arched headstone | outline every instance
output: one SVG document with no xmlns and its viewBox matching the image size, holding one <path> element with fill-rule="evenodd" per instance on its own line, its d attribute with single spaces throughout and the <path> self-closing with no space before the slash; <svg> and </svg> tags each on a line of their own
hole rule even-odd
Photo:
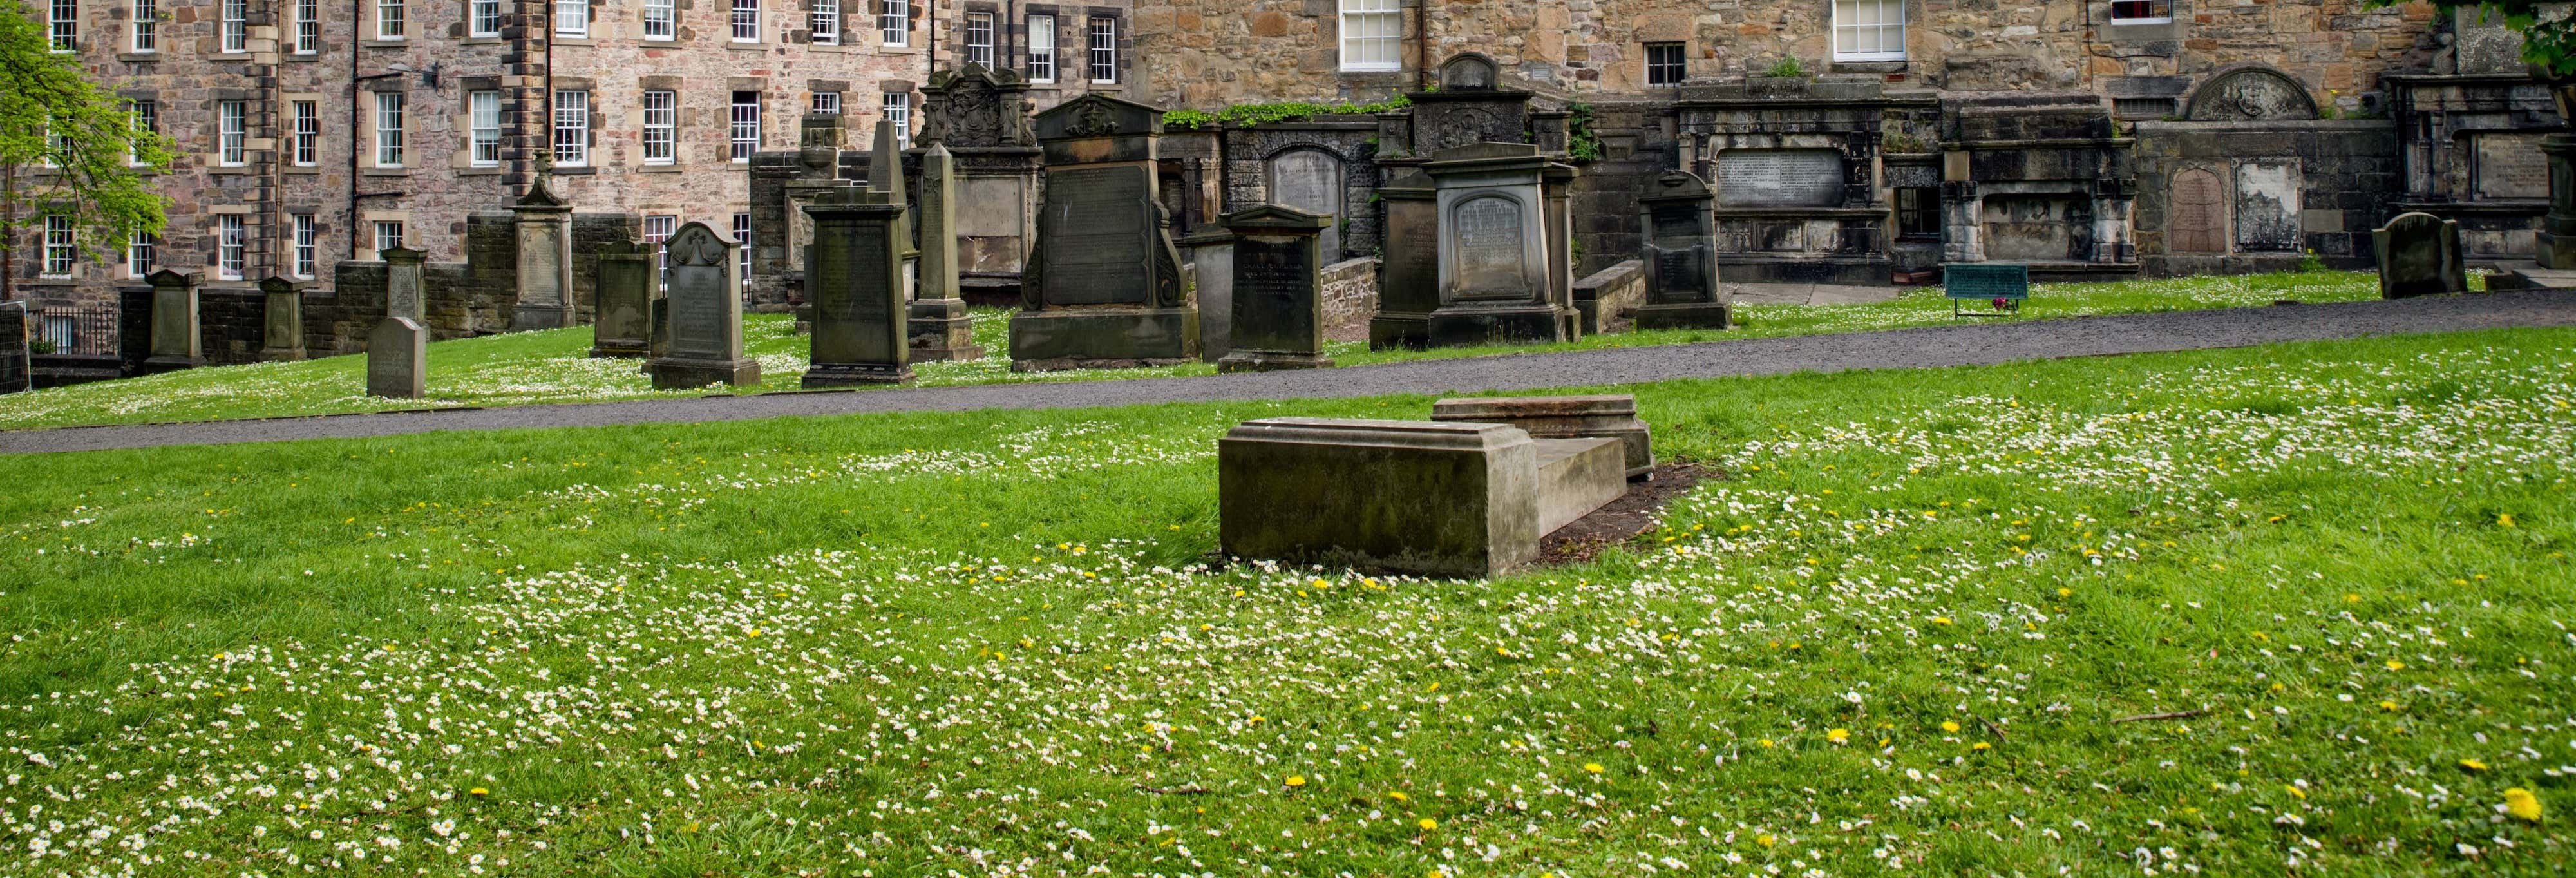
<svg viewBox="0 0 2576 878">
<path fill-rule="evenodd" d="M 1440 68 L 1440 87 L 1444 90 L 1486 90 L 1498 87 L 1498 68 L 1494 61 L 1483 55 L 1471 52 L 1455 55 L 1443 62 Z"/>
<path fill-rule="evenodd" d="M 2247 67 L 2221 73 L 2205 83 L 2193 94 L 2186 118 L 2193 121 L 2304 120 L 2317 118 L 2318 110 L 2306 87 L 2282 73 L 2265 67 Z"/>
<path fill-rule="evenodd" d="M 2225 228 L 2227 201 L 2225 190 L 2217 174 L 2205 168 L 2189 168 L 2175 175 L 2171 184 L 2170 208 L 2168 214 L 2168 250 L 2177 253 L 2221 253 L 2227 250 Z"/>
<path fill-rule="evenodd" d="M 1344 215 L 1346 184 L 1345 165 L 1339 157 L 1321 149 L 1301 148 L 1281 152 L 1270 159 L 1267 170 L 1271 203 L 1326 217 L 1335 222 L 1320 233 L 1319 248 L 1326 265 L 1340 260 L 1339 221 Z"/>
</svg>

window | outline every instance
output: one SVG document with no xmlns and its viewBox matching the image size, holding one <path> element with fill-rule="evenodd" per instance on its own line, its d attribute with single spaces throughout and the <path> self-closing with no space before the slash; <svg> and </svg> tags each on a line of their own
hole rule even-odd
<svg viewBox="0 0 2576 878">
<path fill-rule="evenodd" d="M 1028 53 L 1027 76 L 1033 83 L 1052 83 L 1056 81 L 1055 20 L 1054 15 L 1030 15 L 1028 19 Z"/>
<path fill-rule="evenodd" d="M 1090 81 L 1094 83 L 1108 84 L 1117 82 L 1117 22 L 1114 18 L 1094 17 L 1089 20 L 1088 40 Z"/>
<path fill-rule="evenodd" d="M 217 218 L 217 260 L 218 278 L 228 280 L 240 280 L 244 278 L 247 240 L 246 217 L 241 214 L 219 214 Z"/>
<path fill-rule="evenodd" d="M 221 53 L 241 53 L 247 51 L 248 14 L 248 0 L 221 0 L 220 23 Z"/>
<path fill-rule="evenodd" d="M 731 39 L 735 42 L 758 42 L 760 38 L 760 15 L 759 0 L 731 0 Z"/>
<path fill-rule="evenodd" d="M 1402 19 L 1400 0 L 1341 0 L 1340 24 L 1341 42 L 1340 68 L 1347 71 L 1391 71 L 1399 69 Z"/>
<path fill-rule="evenodd" d="M 502 0 L 473 0 L 471 6 L 468 37 L 483 38 L 498 38 L 502 24 Z"/>
<path fill-rule="evenodd" d="M 374 243 L 377 259 L 381 261 L 384 257 L 384 252 L 393 249 L 402 248 L 404 244 L 404 222 L 379 220 L 372 223 Z"/>
<path fill-rule="evenodd" d="M 289 272 L 298 278 L 313 278 L 317 271 L 317 227 L 315 215 L 309 214 L 293 214 L 292 243 L 292 265 Z"/>
<path fill-rule="evenodd" d="M 1893 190 L 1897 209 L 1898 235 L 1900 239 L 1938 239 L 1941 235 L 1941 227 L 1937 187 L 1898 187 Z"/>
<path fill-rule="evenodd" d="M 133 233 L 125 252 L 126 271 L 130 278 L 143 278 L 153 272 L 157 262 L 158 237 L 154 233 L 138 231 Z"/>
<path fill-rule="evenodd" d="M 295 0 L 293 52 L 297 54 L 316 54 L 319 50 L 319 36 L 320 32 L 318 6 L 319 0 Z"/>
<path fill-rule="evenodd" d="M 69 157 L 74 149 L 70 136 L 53 130 L 50 119 L 44 126 L 45 152 L 41 162 L 44 167 L 59 167 L 58 158 Z"/>
<path fill-rule="evenodd" d="M 842 94 L 838 92 L 814 92 L 810 98 L 809 111 L 814 114 L 827 115 L 838 115 L 843 111 L 841 102 Z"/>
<path fill-rule="evenodd" d="M 399 92 L 377 92 L 376 97 L 376 166 L 383 168 L 401 168 L 404 163 L 404 95 Z"/>
<path fill-rule="evenodd" d="M 643 38 L 650 40 L 670 40 L 675 38 L 675 0 L 644 0 L 642 15 Z"/>
<path fill-rule="evenodd" d="M 554 93 L 553 112 L 553 139 L 555 163 L 561 167 L 587 167 L 590 131 L 590 111 L 589 92 L 582 90 L 559 90 Z"/>
<path fill-rule="evenodd" d="M 677 215 L 648 215 L 643 218 L 643 239 L 647 244 L 652 245 L 657 276 L 663 286 L 667 287 L 667 267 L 663 259 L 663 244 L 675 233 L 678 222 Z"/>
<path fill-rule="evenodd" d="M 810 39 L 812 43 L 820 45 L 840 45 L 841 9 L 839 0 L 812 0 L 812 10 L 809 16 Z"/>
<path fill-rule="evenodd" d="M 730 112 L 730 160 L 737 162 L 747 162 L 752 154 L 758 150 L 761 141 L 759 93 L 754 91 L 737 91 L 732 93 Z"/>
<path fill-rule="evenodd" d="M 383 40 L 398 40 L 404 37 L 405 29 L 404 0 L 377 0 L 377 38 Z"/>
<path fill-rule="evenodd" d="M 138 100 L 130 103 L 129 108 L 132 128 L 138 134 L 157 134 L 158 123 L 157 101 Z M 142 143 L 138 140 L 129 150 L 129 163 L 139 165 L 143 163 Z"/>
<path fill-rule="evenodd" d="M 247 102 L 239 100 L 218 101 L 219 128 L 218 133 L 218 164 L 224 166 L 241 166 L 247 163 L 246 147 L 247 133 Z"/>
<path fill-rule="evenodd" d="M 69 215 L 49 214 L 45 216 L 43 275 L 49 277 L 70 277 L 74 266 L 77 249 L 73 220 Z"/>
<path fill-rule="evenodd" d="M 752 236 L 751 213 L 733 213 L 731 221 L 732 235 L 740 245 L 738 249 L 740 261 L 738 271 L 741 277 L 748 278 L 751 274 Z"/>
<path fill-rule="evenodd" d="M 131 19 L 131 52 L 146 53 L 157 51 L 157 27 L 158 21 L 157 0 L 133 0 Z"/>
<path fill-rule="evenodd" d="M 590 7 L 588 0 L 556 0 L 554 7 L 554 30 L 557 35 L 578 38 L 588 36 Z"/>
<path fill-rule="evenodd" d="M 292 106 L 293 126 L 290 154 L 291 163 L 296 166 L 311 167 L 318 165 L 318 141 L 320 130 L 317 101 L 295 101 Z"/>
<path fill-rule="evenodd" d="M 1905 21 L 1904 0 L 1833 0 L 1834 61 L 1880 61 L 1905 60 Z"/>
<path fill-rule="evenodd" d="M 1686 76 L 1685 44 L 1677 43 L 1649 43 L 1645 45 L 1645 58 L 1646 80 L 1648 85 L 1679 85 Z"/>
<path fill-rule="evenodd" d="M 908 47 L 911 13 L 910 0 L 880 0 L 879 24 L 883 45 L 889 47 Z"/>
<path fill-rule="evenodd" d="M 989 69 L 994 68 L 995 48 L 995 14 L 987 12 L 967 13 L 965 33 L 966 59 L 969 63 L 977 64 Z"/>
<path fill-rule="evenodd" d="M 76 47 L 78 8 L 77 0 L 51 0 L 49 7 L 49 48 L 56 52 L 72 52 Z"/>
<path fill-rule="evenodd" d="M 898 147 L 909 147 L 911 131 L 909 122 L 910 94 L 903 92 L 884 92 L 882 102 L 883 120 L 892 124 L 897 135 Z"/>
<path fill-rule="evenodd" d="M 479 90 L 469 93 L 469 164 L 474 167 L 498 167 L 500 163 L 501 128 L 500 92 L 496 90 Z"/>
<path fill-rule="evenodd" d="M 2111 5 L 2111 16 L 2114 24 L 2139 24 L 2162 23 L 2170 21 L 2170 0 L 2114 0 Z"/>
<path fill-rule="evenodd" d="M 646 90 L 640 95 L 643 115 L 641 144 L 643 161 L 647 164 L 671 164 L 675 162 L 676 126 L 676 92 L 668 90 Z"/>
</svg>

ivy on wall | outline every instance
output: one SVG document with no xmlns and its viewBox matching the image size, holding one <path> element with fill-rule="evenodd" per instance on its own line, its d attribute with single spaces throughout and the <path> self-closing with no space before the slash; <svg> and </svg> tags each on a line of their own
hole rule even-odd
<svg viewBox="0 0 2576 878">
<path fill-rule="evenodd" d="M 1251 127 L 1266 123 L 1303 121 L 1319 115 L 1368 115 L 1401 109 L 1411 106 L 1406 98 L 1399 96 L 1385 101 L 1363 104 L 1344 101 L 1335 103 L 1289 102 L 1232 105 L 1213 112 L 1190 109 L 1167 110 L 1163 118 L 1166 130 L 1189 131 L 1212 129 L 1228 123 Z"/>
</svg>

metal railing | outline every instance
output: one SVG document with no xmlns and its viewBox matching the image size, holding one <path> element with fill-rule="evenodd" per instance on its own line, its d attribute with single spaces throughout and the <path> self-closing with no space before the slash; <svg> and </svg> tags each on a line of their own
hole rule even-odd
<svg viewBox="0 0 2576 878">
<path fill-rule="evenodd" d="M 50 343 L 55 354 L 115 356 L 119 354 L 120 308 L 108 305 L 74 305 L 32 309 L 29 316 L 34 340 Z"/>
</svg>

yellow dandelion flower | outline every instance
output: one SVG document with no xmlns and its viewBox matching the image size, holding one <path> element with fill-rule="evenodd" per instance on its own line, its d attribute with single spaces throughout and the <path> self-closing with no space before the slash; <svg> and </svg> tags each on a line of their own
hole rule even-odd
<svg viewBox="0 0 2576 878">
<path fill-rule="evenodd" d="M 1776 746 L 1775 742 L 1771 739 L 1765 738 L 1759 741 L 1760 746 L 1767 748 L 1772 748 Z"/>
<path fill-rule="evenodd" d="M 1759 846 L 1767 848 L 1774 846 L 1776 839 L 1771 834 L 1761 834 L 1756 836 L 1755 841 Z"/>
<path fill-rule="evenodd" d="M 1301 787 L 1305 785 L 1307 781 L 1302 775 L 1290 775 L 1283 781 L 1286 786 L 1291 787 Z"/>
<path fill-rule="evenodd" d="M 2509 514 L 2499 514 L 2497 522 L 2500 527 L 2513 528 L 2515 525 L 2513 517 Z"/>
<path fill-rule="evenodd" d="M 1596 774 L 1602 773 L 1606 770 L 1604 766 L 1598 763 L 1587 763 L 1582 767 L 1587 773 Z"/>
<path fill-rule="evenodd" d="M 2377 705 L 2384 711 L 2391 712 L 2395 712 L 2401 710 L 2400 705 L 2392 701 L 2384 700 Z"/>
<path fill-rule="evenodd" d="M 2307 798 L 2307 794 L 2296 785 L 2285 785 L 2284 789 L 2290 795 L 2297 799 L 2304 800 Z"/>
<path fill-rule="evenodd" d="M 2489 766 L 2482 761 L 2474 758 L 2465 758 L 2458 761 L 2458 765 L 2467 771 L 2476 772 L 2486 771 Z"/>
<path fill-rule="evenodd" d="M 2397 671 L 2402 670 L 2406 667 L 2404 663 L 2398 660 L 2390 659 L 2384 663 L 2386 668 L 2391 671 Z"/>
<path fill-rule="evenodd" d="M 1961 726 L 1954 721 L 1945 721 L 1940 724 L 1940 728 L 1947 733 L 1955 733 L 1961 731 Z"/>
<path fill-rule="evenodd" d="M 1842 728 L 1833 728 L 1826 732 L 1827 739 L 1834 744 L 1846 744 L 1850 735 L 1849 730 Z"/>
<path fill-rule="evenodd" d="M 2537 823 L 2541 820 L 2543 812 L 2541 803 L 2533 792 L 2524 788 L 2516 787 L 2505 790 L 2503 794 L 2507 813 L 2516 818 L 2529 822 Z"/>
<path fill-rule="evenodd" d="M 489 789 L 481 787 L 475 787 L 468 791 L 470 795 L 477 796 L 484 796 L 489 795 Z"/>
<path fill-rule="evenodd" d="M 1389 792 L 1389 797 L 1397 801 L 1409 801 L 1409 795 L 1401 791 Z"/>
<path fill-rule="evenodd" d="M 1989 742 L 1980 741 L 1973 744 L 1971 750 L 1980 752 L 1990 750 L 1992 746 Z"/>
<path fill-rule="evenodd" d="M 1439 824 L 1434 819 L 1428 818 L 1423 818 L 1416 822 L 1418 827 L 1425 831 L 1435 830 Z"/>
</svg>

